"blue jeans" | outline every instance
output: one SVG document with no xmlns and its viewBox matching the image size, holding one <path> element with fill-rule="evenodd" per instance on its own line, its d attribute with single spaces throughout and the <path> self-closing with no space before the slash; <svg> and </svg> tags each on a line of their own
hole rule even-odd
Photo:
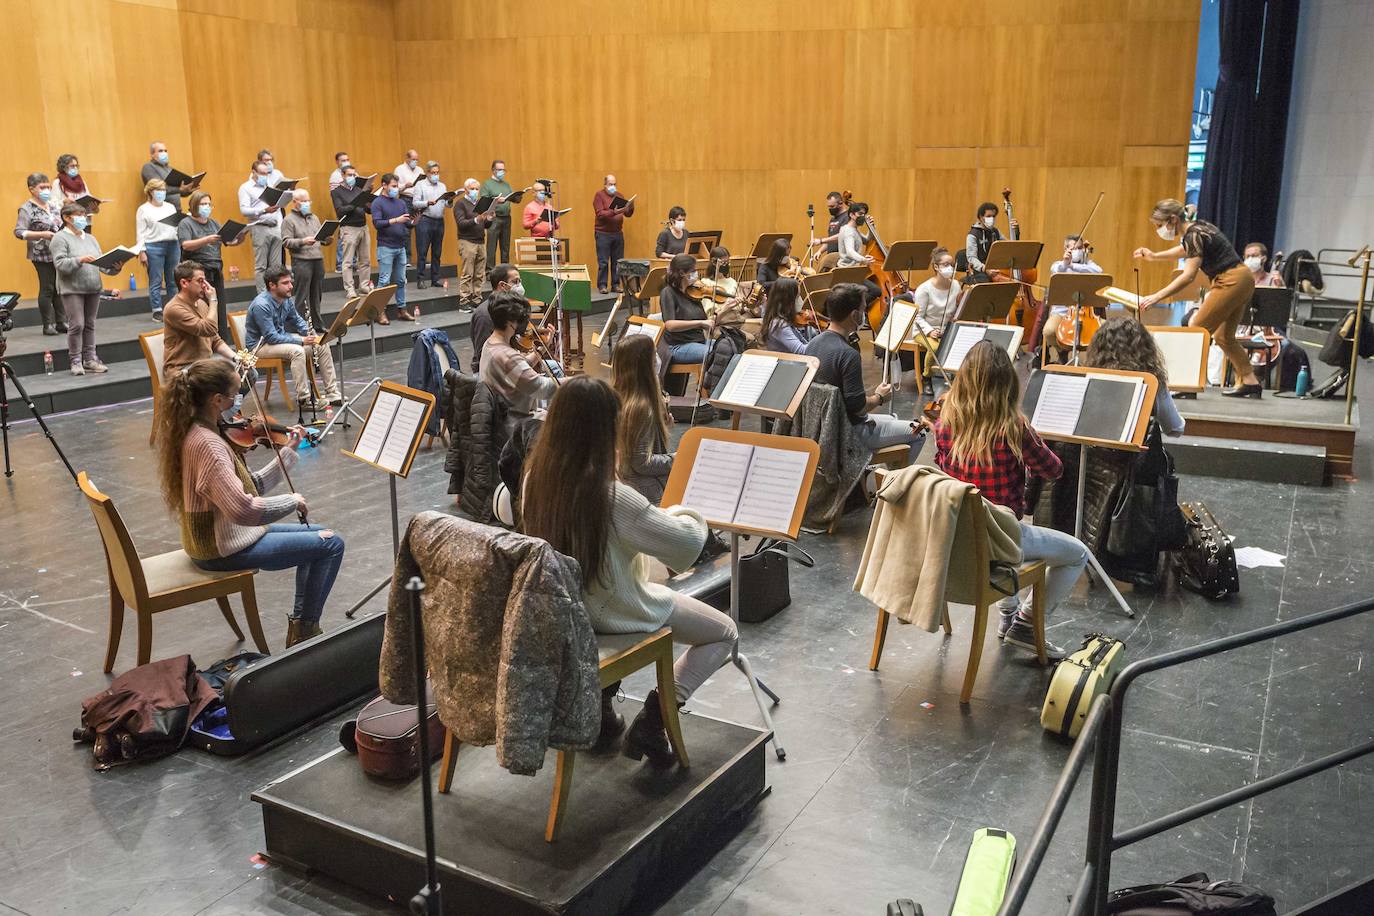
<svg viewBox="0 0 1374 916">
<path fill-rule="evenodd" d="M 179 245 L 177 241 L 149 242 L 145 247 L 149 285 L 149 301 L 153 312 L 161 311 L 164 298 L 164 288 L 175 293 L 176 285 L 173 274 L 175 267 L 179 260 Z"/>
<path fill-rule="evenodd" d="M 378 286 L 382 287 L 394 282 L 397 286 L 395 297 L 396 308 L 404 309 L 406 300 L 406 280 L 407 254 L 406 249 L 378 246 L 377 251 L 379 266 L 379 275 Z"/>
<path fill-rule="evenodd" d="M 625 246 L 623 233 L 611 233 L 595 232 L 594 236 L 597 255 L 597 287 L 600 292 L 614 286 L 618 278 L 617 267 L 618 261 L 624 257 Z"/>
<path fill-rule="evenodd" d="M 430 283 L 437 286 L 441 283 L 441 262 L 445 225 L 442 219 L 435 219 L 423 215 L 419 220 L 415 232 L 417 279 L 426 280 L 426 264 L 428 260 L 430 269 L 428 278 Z"/>
<path fill-rule="evenodd" d="M 1046 563 L 1045 604 L 1046 618 L 1070 594 L 1087 563 L 1087 548 L 1074 536 L 1051 528 L 1038 526 L 1022 521 L 1020 525 L 1023 561 L 1041 560 Z M 1021 599 L 1012 596 L 997 602 L 1004 619 L 1019 610 L 1023 617 L 1030 619 L 1029 588 Z"/>
<path fill-rule="evenodd" d="M 908 444 L 910 451 L 910 462 L 914 464 L 925 440 L 924 432 L 913 429 L 913 421 L 882 413 L 870 413 L 867 418 L 871 422 L 857 425 L 854 429 L 856 437 L 862 446 L 871 452 L 891 445 Z"/>
<path fill-rule="evenodd" d="M 670 357 L 669 364 L 693 363 L 700 364 L 705 359 L 707 352 L 707 344 L 703 342 L 692 342 L 683 344 L 669 345 Z"/>
<path fill-rule="evenodd" d="M 266 534 L 250 547 L 233 555 L 219 559 L 194 561 L 200 568 L 216 571 L 251 569 L 278 570 L 296 567 L 296 587 L 292 617 L 314 622 L 319 620 L 343 559 L 345 547 L 343 539 L 335 532 L 326 538 L 319 536 L 322 526 L 277 523 L 270 525 Z"/>
</svg>

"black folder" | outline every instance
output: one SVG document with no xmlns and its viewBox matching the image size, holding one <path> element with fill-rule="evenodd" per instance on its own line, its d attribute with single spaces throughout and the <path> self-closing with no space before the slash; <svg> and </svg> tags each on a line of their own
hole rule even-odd
<svg viewBox="0 0 1374 916">
<path fill-rule="evenodd" d="M 802 361 L 779 359 L 769 380 L 754 407 L 782 411 L 790 405 L 808 370 L 808 364 Z M 732 358 L 716 389 L 711 393 L 711 400 L 720 400 L 737 366 L 742 355 L 737 353 Z"/>
<path fill-rule="evenodd" d="M 184 212 L 176 212 L 168 216 L 159 220 L 158 222 L 175 228 L 185 219 L 189 217 L 189 214 Z"/>
<path fill-rule="evenodd" d="M 1117 442 L 1124 441 L 1122 435 L 1124 424 L 1133 407 L 1138 387 L 1135 381 L 1130 379 L 1117 379 L 1089 378 L 1082 405 L 1074 430 L 1074 436 Z M 1033 416 L 1046 379 L 1056 375 L 1066 377 L 1062 373 L 1036 372 L 1031 376 L 1023 402 L 1023 411 L 1028 417 Z M 1142 411 L 1149 408 L 1142 405 Z"/>
</svg>

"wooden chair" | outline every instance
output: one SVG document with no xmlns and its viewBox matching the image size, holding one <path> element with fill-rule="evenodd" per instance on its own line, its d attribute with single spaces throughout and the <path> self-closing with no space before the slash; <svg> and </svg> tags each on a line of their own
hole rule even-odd
<svg viewBox="0 0 1374 916">
<path fill-rule="evenodd" d="M 271 398 L 273 372 L 277 374 L 283 400 L 290 407 L 293 403 L 288 391 L 286 379 L 288 368 L 287 362 L 279 358 L 260 357 L 256 362 L 256 367 L 262 375 L 265 382 L 264 402 Z M 236 350 L 246 350 L 245 339 L 246 310 L 227 313 L 228 321 L 233 339 L 233 345 Z"/>
<path fill-rule="evenodd" d="M 160 329 L 155 331 L 146 332 L 139 335 L 140 344 L 148 366 L 153 402 L 153 416 L 149 439 L 150 446 L 154 442 L 160 414 L 160 402 L 163 387 L 164 339 L 164 330 Z"/>
<path fill-rule="evenodd" d="M 514 262 L 517 267 L 548 267 L 552 265 L 554 240 L 545 238 L 524 237 L 514 239 Z M 556 240 L 559 246 L 558 253 L 558 261 L 561 268 L 570 265 L 570 241 L 566 238 L 560 238 Z"/>
<path fill-rule="evenodd" d="M 972 524 L 975 555 L 974 569 L 990 571 L 988 576 L 979 575 L 974 585 L 975 593 L 973 628 L 968 660 L 960 697 L 960 704 L 969 704 L 980 663 L 990 606 L 1005 596 L 993 588 L 989 580 L 991 572 L 987 531 L 988 522 L 986 505 L 979 491 L 975 490 L 965 497 L 958 525 Z M 1030 561 L 1017 567 L 1017 581 L 1021 588 L 1032 586 L 1032 612 L 1034 636 L 1038 660 L 1042 666 L 1047 665 L 1044 630 L 1045 623 L 1044 592 L 1046 568 L 1044 561 Z M 881 608 L 877 611 L 877 623 L 869 669 L 877 671 L 883 650 L 890 614 Z M 947 602 L 943 611 L 943 625 L 946 635 L 953 634 Z"/>
<path fill-rule="evenodd" d="M 657 687 L 665 729 L 681 766 L 686 768 L 690 766 L 678 714 L 674 685 L 671 629 L 665 627 L 653 633 L 638 633 L 615 635 L 598 635 L 598 645 L 600 684 L 603 688 L 643 668 L 655 666 L 657 674 Z M 545 841 L 551 843 L 557 840 L 570 792 L 575 752 L 559 750 L 557 754 L 555 781 L 545 829 Z M 460 743 L 451 732 L 446 732 L 438 780 L 438 791 L 446 795 L 450 790 L 456 766 Z"/>
<path fill-rule="evenodd" d="M 147 558 L 140 558 L 125 525 L 110 499 L 93 484 L 85 471 L 78 474 L 78 483 L 89 504 L 100 533 L 107 561 L 111 608 L 109 636 L 104 672 L 112 672 L 120 641 L 125 607 L 132 607 L 136 613 L 138 630 L 137 665 L 150 662 L 152 639 L 152 614 L 200 602 L 213 598 L 237 639 L 243 640 L 244 636 L 231 611 L 227 596 L 240 593 L 250 632 L 259 651 L 268 655 L 269 649 L 261 627 L 254 587 L 255 570 L 216 572 L 202 570 L 180 549 Z"/>
</svg>

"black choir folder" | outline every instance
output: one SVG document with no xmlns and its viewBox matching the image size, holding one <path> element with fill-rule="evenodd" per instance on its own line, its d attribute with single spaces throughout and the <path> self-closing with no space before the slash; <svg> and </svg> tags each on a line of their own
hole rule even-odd
<svg viewBox="0 0 1374 916">
<path fill-rule="evenodd" d="M 138 252 L 125 246 L 118 246 L 105 252 L 91 262 L 92 266 L 108 274 L 119 270 L 124 263 L 138 256 Z"/>
<path fill-rule="evenodd" d="M 1139 377 L 1052 372 L 1040 372 L 1032 375 L 1024 401 L 1024 411 L 1031 418 L 1031 427 L 1043 435 L 1059 438 L 1089 439 L 1123 443 L 1132 442 L 1141 410 L 1147 409 L 1143 403 L 1146 385 Z"/>
<path fill-rule="evenodd" d="M 711 402 L 785 412 L 793 401 L 799 388 L 805 381 L 810 367 L 807 362 L 781 359 L 760 354 L 746 353 L 733 356 L 722 378 L 709 398 Z"/>
</svg>

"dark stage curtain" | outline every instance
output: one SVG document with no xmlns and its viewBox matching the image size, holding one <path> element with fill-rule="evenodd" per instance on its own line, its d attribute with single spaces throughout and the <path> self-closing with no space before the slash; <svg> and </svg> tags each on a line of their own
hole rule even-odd
<svg viewBox="0 0 1374 916">
<path fill-rule="evenodd" d="M 1239 247 L 1252 242 L 1262 242 L 1272 250 L 1281 188 L 1292 75 L 1301 0 L 1221 0 L 1219 27 L 1219 73 L 1198 205 L 1200 217 L 1217 225 Z"/>
</svg>

